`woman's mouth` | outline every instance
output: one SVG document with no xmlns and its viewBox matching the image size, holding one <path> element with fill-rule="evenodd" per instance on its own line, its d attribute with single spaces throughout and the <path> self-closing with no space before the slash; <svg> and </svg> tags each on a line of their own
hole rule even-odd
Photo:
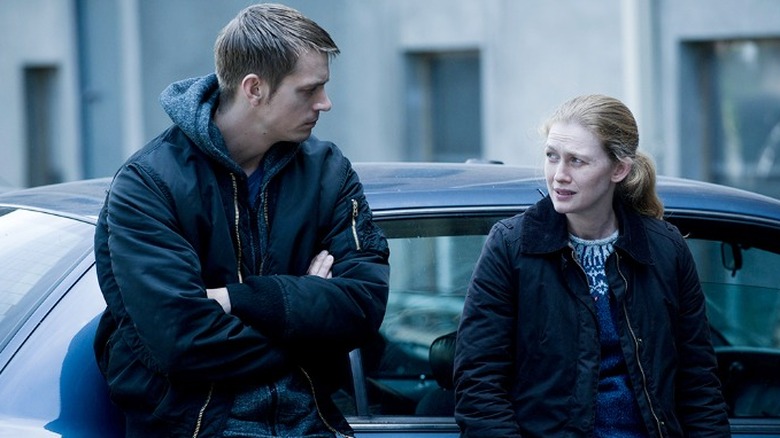
<svg viewBox="0 0 780 438">
<path fill-rule="evenodd" d="M 576 192 L 570 190 L 562 189 L 555 189 L 554 191 L 556 195 L 557 198 L 562 199 L 570 198 L 576 194 Z"/>
</svg>

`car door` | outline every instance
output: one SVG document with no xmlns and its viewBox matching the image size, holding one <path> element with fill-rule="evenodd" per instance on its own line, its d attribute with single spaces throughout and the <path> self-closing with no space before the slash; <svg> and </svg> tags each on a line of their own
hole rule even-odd
<svg viewBox="0 0 780 438">
<path fill-rule="evenodd" d="M 452 355 L 454 351 L 454 334 L 457 328 L 471 274 L 491 226 L 497 221 L 520 210 L 503 208 L 495 211 L 486 208 L 479 212 L 447 211 L 431 211 L 418 215 L 382 213 L 377 221 L 387 235 L 390 248 L 391 279 L 387 312 L 378 337 L 374 343 L 352 354 L 354 386 L 336 397 L 358 436 L 456 437 L 460 434 L 453 417 L 454 401 L 452 378 Z"/>
</svg>

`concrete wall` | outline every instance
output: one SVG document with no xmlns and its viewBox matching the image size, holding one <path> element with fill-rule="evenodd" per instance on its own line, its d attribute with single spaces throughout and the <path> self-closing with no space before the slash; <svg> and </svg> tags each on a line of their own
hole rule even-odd
<svg viewBox="0 0 780 438">
<path fill-rule="evenodd" d="M 655 155 L 661 172 L 674 175 L 696 176 L 696 169 L 682 164 L 697 159 L 697 149 L 681 144 L 680 125 L 686 119 L 680 108 L 687 96 L 680 75 L 681 43 L 689 39 L 780 36 L 780 8 L 775 0 L 602 0 L 595 2 L 563 0 L 279 0 L 304 12 L 329 30 L 343 52 L 333 63 L 328 91 L 335 107 L 321 118 L 314 134 L 338 143 L 354 161 L 384 161 L 404 159 L 405 123 L 404 56 L 412 51 L 478 49 L 481 56 L 483 137 L 484 157 L 519 164 L 538 164 L 541 159 L 537 126 L 559 103 L 577 94 L 598 92 L 621 98 L 633 109 L 640 123 L 641 147 Z M 0 75 L 7 86 L 0 88 L 5 117 L 0 118 L 1 179 L 22 186 L 26 161 L 20 72 L 27 63 L 44 62 L 60 67 L 58 98 L 61 134 L 57 140 L 68 179 L 112 174 L 121 161 L 171 123 L 158 105 L 158 94 L 172 81 L 213 72 L 212 46 L 216 34 L 224 24 L 251 1 L 219 0 L 1 0 L 0 9 Z M 105 61 L 93 44 L 76 45 L 77 23 L 83 22 L 84 12 L 77 17 L 75 5 L 107 11 L 103 25 L 90 24 L 90 38 L 114 42 L 117 60 Z M 113 96 L 116 112 L 111 123 L 98 123 L 99 117 L 111 113 L 81 102 L 81 94 Z M 97 89 L 80 90 L 77 67 L 90 70 L 84 77 L 99 78 Z M 84 144 L 91 144 L 95 170 L 85 165 Z M 89 126 L 89 133 L 80 136 L 81 126 Z M 83 109 L 86 121 L 79 120 Z"/>
<path fill-rule="evenodd" d="M 26 148 L 24 82 L 24 68 L 29 67 L 54 67 L 58 71 L 51 98 L 56 119 L 54 128 L 59 132 L 53 139 L 53 148 L 59 151 L 56 158 L 61 164 L 64 179 L 73 179 L 81 177 L 80 173 L 79 98 L 75 53 L 74 14 L 71 2 L 52 0 L 1 0 L 0 5 L 0 78 L 2 82 L 0 89 L 0 100 L 2 107 L 0 121 L 0 185 L 22 186 L 26 184 L 26 171 L 29 159 Z"/>
<path fill-rule="evenodd" d="M 665 165 L 663 169 L 668 174 L 697 178 L 703 178 L 702 167 L 696 163 L 707 156 L 705 140 L 697 137 L 681 139 L 681 132 L 686 124 L 693 123 L 697 113 L 690 108 L 697 108 L 696 96 L 688 83 L 683 82 L 683 44 L 687 42 L 727 39 L 761 38 L 765 37 L 780 38 L 780 2 L 772 0 L 659 0 L 659 18 L 655 35 L 659 49 L 659 56 L 657 68 L 659 80 L 656 86 L 658 103 L 657 112 L 659 120 L 657 131 L 653 133 L 662 151 Z"/>
</svg>

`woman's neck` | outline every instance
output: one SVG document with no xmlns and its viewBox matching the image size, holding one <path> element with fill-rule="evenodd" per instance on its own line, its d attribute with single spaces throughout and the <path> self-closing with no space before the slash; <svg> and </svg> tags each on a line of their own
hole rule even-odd
<svg viewBox="0 0 780 438">
<path fill-rule="evenodd" d="M 593 218 L 586 218 L 571 214 L 567 215 L 567 219 L 568 229 L 570 233 L 580 238 L 588 240 L 594 240 L 606 238 L 613 234 L 618 228 L 617 218 L 613 210 L 610 209 L 608 213 L 605 217 L 595 219 Z"/>
</svg>

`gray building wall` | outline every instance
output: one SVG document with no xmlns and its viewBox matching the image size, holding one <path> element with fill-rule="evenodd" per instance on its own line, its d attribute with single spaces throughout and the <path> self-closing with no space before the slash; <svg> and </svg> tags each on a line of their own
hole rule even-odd
<svg viewBox="0 0 780 438">
<path fill-rule="evenodd" d="M 22 186 L 26 185 L 26 175 L 28 162 L 25 108 L 25 68 L 52 67 L 58 71 L 53 90 L 48 94 L 53 112 L 52 128 L 58 134 L 52 137 L 52 150 L 56 151 L 55 159 L 60 161 L 64 171 L 63 178 L 72 179 L 80 177 L 80 139 L 78 125 L 78 90 L 75 37 L 73 23 L 73 10 L 71 2 L 51 0 L 1 0 L 0 5 L 0 77 L 3 85 L 0 89 L 0 101 L 2 105 L 0 124 L 0 185 Z"/>
<path fill-rule="evenodd" d="M 353 161 L 405 160 L 405 56 L 412 52 L 474 50 L 480 52 L 483 158 L 518 164 L 538 164 L 541 159 L 537 126 L 559 103 L 577 94 L 597 92 L 621 98 L 633 109 L 639 121 L 643 147 L 655 156 L 661 173 L 700 177 L 701 146 L 681 145 L 681 130 L 688 117 L 682 110 L 695 103 L 696 96 L 689 93 L 681 73 L 685 68 L 681 45 L 690 39 L 780 37 L 780 9 L 776 0 L 608 0 L 593 2 L 558 0 L 280 0 L 304 12 L 329 30 L 343 52 L 333 63 L 328 91 L 335 107 L 321 118 L 314 135 L 337 142 Z M 25 66 L 35 62 L 57 65 L 56 127 L 58 133 L 53 146 L 63 170 L 63 179 L 111 175 L 123 159 L 170 124 L 156 98 L 171 81 L 213 72 L 212 45 L 218 30 L 251 0 L 1 0 L 0 9 L 0 74 L 7 86 L 0 89 L 6 117 L 0 118 L 1 180 L 23 187 L 27 165 L 22 74 Z"/>
<path fill-rule="evenodd" d="M 657 65 L 659 80 L 656 86 L 658 101 L 656 111 L 659 122 L 654 133 L 662 151 L 665 165 L 663 169 L 668 173 L 707 180 L 707 166 L 703 164 L 709 157 L 709 152 L 706 148 L 708 141 L 700 130 L 703 116 L 699 103 L 702 98 L 691 85 L 700 78 L 694 77 L 698 72 L 690 70 L 692 60 L 685 58 L 685 43 L 718 40 L 733 40 L 755 38 L 780 38 L 780 2 L 772 0 L 746 0 L 742 1 L 726 0 L 658 0 L 659 7 L 663 14 L 658 18 L 656 38 L 659 49 Z"/>
</svg>

